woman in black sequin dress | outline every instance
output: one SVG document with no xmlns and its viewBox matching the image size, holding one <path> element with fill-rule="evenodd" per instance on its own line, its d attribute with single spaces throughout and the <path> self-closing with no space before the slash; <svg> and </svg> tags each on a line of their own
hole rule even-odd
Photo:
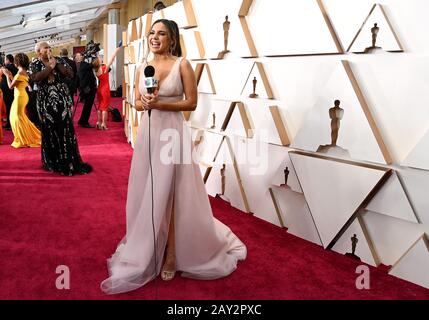
<svg viewBox="0 0 429 320">
<path fill-rule="evenodd" d="M 68 89 L 62 78 L 73 76 L 73 71 L 68 67 L 67 63 L 60 58 L 53 58 L 50 46 L 46 42 L 36 43 L 36 51 L 38 58 L 31 63 L 29 72 L 31 80 L 37 85 L 37 108 L 41 122 L 42 144 L 42 163 L 44 169 L 53 172 L 58 172 L 63 175 L 84 174 L 91 172 L 93 168 L 88 164 L 83 162 L 80 156 L 76 137 L 72 120 L 72 111 L 73 101 Z"/>
</svg>

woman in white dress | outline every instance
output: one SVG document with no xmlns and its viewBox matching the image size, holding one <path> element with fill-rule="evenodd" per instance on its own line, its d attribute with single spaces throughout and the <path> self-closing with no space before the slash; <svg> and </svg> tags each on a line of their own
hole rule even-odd
<svg viewBox="0 0 429 320">
<path fill-rule="evenodd" d="M 189 62 L 181 57 L 181 52 L 178 27 L 174 21 L 162 19 L 154 22 L 148 37 L 148 46 L 154 57 L 152 61 L 145 63 L 136 71 L 136 110 L 152 110 L 145 112 L 138 133 L 130 171 L 126 210 L 126 235 L 119 244 L 116 251 L 108 261 L 109 278 L 101 282 L 101 288 L 105 293 L 113 294 L 137 289 L 161 274 L 161 278 L 166 281 L 173 279 L 177 271 L 182 271 L 182 276 L 200 279 L 215 279 L 229 275 L 236 269 L 238 260 L 245 260 L 247 252 L 246 247 L 227 226 L 214 218 L 198 164 L 187 160 L 192 152 L 191 134 L 185 125 L 182 111 L 194 111 L 197 104 L 197 85 L 193 69 Z M 148 94 L 144 84 L 144 70 L 147 65 L 155 67 L 155 77 L 158 81 L 158 89 L 152 94 Z"/>
</svg>

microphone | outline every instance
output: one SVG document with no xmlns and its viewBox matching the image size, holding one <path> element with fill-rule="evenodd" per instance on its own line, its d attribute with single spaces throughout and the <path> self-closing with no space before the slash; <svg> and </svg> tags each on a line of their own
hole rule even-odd
<svg viewBox="0 0 429 320">
<path fill-rule="evenodd" d="M 144 70 L 145 79 L 144 80 L 144 85 L 148 93 L 150 94 L 154 93 L 158 85 L 158 81 L 154 78 L 155 73 L 155 69 L 153 66 L 149 65 L 147 65 Z M 148 110 L 149 118 L 151 114 L 151 110 Z"/>
</svg>

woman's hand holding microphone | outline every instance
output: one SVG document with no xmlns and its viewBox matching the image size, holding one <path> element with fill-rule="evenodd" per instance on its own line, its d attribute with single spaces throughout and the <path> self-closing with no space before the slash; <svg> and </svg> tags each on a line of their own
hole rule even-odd
<svg viewBox="0 0 429 320">
<path fill-rule="evenodd" d="M 151 94 L 148 94 L 148 93 L 141 96 L 142 106 L 145 110 L 147 110 L 158 109 L 159 107 L 158 93 L 156 89 L 156 92 Z"/>
</svg>

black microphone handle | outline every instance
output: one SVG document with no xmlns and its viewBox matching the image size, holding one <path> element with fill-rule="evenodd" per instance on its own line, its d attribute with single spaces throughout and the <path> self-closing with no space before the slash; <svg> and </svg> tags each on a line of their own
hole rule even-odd
<svg viewBox="0 0 429 320">
<path fill-rule="evenodd" d="M 147 92 L 150 94 L 154 93 L 155 89 L 156 88 L 147 88 Z M 149 109 L 148 111 L 148 115 L 150 118 L 151 114 L 151 109 Z"/>
</svg>

